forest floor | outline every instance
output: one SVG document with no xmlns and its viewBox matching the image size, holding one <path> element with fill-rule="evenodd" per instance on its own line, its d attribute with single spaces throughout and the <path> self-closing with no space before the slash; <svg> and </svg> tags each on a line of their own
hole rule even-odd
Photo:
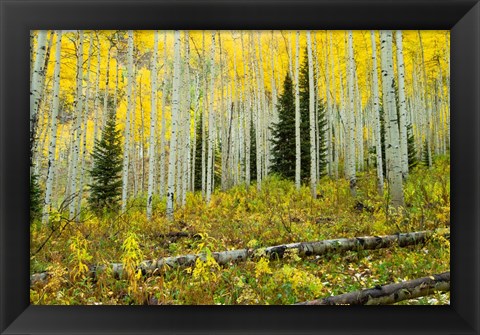
<svg viewBox="0 0 480 335">
<path fill-rule="evenodd" d="M 220 267 L 211 256 L 211 252 L 247 248 L 259 248 L 288 243 L 315 241 L 345 237 L 374 236 L 450 227 L 450 157 L 437 157 L 432 167 L 417 166 L 410 174 L 404 185 L 405 209 L 400 211 L 388 209 L 388 193 L 377 195 L 375 170 L 358 174 L 357 198 L 351 198 L 348 182 L 343 179 L 333 180 L 325 176 L 319 183 L 317 200 L 312 198 L 308 186 L 296 191 L 293 182 L 270 177 L 263 182 L 261 192 L 255 186 L 237 186 L 225 192 L 218 190 L 212 195 L 211 203 L 207 205 L 199 192 L 187 194 L 187 205 L 175 211 L 175 221 L 169 222 L 165 217 L 165 203 L 159 199 L 154 199 L 154 214 L 151 222 L 146 219 L 144 198 L 138 198 L 131 202 L 126 213 L 100 217 L 84 212 L 79 223 L 68 222 L 61 214 L 53 215 L 48 227 L 33 222 L 31 229 L 30 273 L 49 272 L 49 280 L 31 285 L 30 298 L 32 304 L 122 304 L 291 304 L 441 273 L 450 270 L 450 244 L 448 238 L 435 234 L 423 244 L 405 247 L 396 246 L 382 249 L 353 251 L 301 258 L 296 253 L 286 253 L 281 260 L 253 259 Z M 141 261 L 171 256 L 202 253 L 207 255 L 206 261 L 197 260 L 195 266 L 163 270 L 155 276 L 144 276 L 136 269 Z M 124 263 L 125 276 L 116 279 L 108 269 L 93 279 L 88 275 L 92 265 L 107 265 L 114 262 Z M 403 302 L 399 304 L 449 304 L 450 293 L 437 293 L 432 295 Z"/>
</svg>

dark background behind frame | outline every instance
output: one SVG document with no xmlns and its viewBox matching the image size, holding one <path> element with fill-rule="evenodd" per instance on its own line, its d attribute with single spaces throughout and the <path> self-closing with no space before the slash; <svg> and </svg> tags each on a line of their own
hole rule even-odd
<svg viewBox="0 0 480 335">
<path fill-rule="evenodd" d="M 0 332 L 5 333 L 273 333 L 383 333 L 479 334 L 479 329 L 479 215 L 479 112 L 480 6 L 477 1 L 430 0 L 414 1 L 320 1 L 287 0 L 251 1 L 121 1 L 10 1 L 0 0 L 1 48 L 0 145 L 0 216 L 1 259 L 0 277 Z M 451 306 L 381 306 L 377 307 L 251 306 L 242 307 L 148 306 L 127 307 L 121 306 L 29 306 L 28 128 L 29 90 L 29 29 L 182 29 L 451 29 L 451 145 L 451 163 L 452 281 Z"/>
</svg>

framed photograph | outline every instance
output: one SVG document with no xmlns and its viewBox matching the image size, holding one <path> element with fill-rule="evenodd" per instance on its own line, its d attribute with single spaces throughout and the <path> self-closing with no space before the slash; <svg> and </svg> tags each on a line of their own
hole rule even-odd
<svg viewBox="0 0 480 335">
<path fill-rule="evenodd" d="M 480 39 L 480 6 L 477 1 L 366 2 L 362 1 L 144 1 L 37 1 L 1 1 L 1 257 L 0 330 L 2 334 L 69 333 L 445 333 L 479 334 L 478 215 Z M 374 308 L 331 305 L 378 305 Z"/>
</svg>

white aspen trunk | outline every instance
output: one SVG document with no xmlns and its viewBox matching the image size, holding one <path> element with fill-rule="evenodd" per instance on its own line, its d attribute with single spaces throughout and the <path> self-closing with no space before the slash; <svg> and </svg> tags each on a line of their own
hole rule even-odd
<svg viewBox="0 0 480 335">
<path fill-rule="evenodd" d="M 269 171 L 269 160 L 270 162 L 269 146 L 270 142 L 268 141 L 269 137 L 269 132 L 271 118 L 268 115 L 268 108 L 266 100 L 265 87 L 265 80 L 263 64 L 263 51 L 261 39 L 261 32 L 257 31 L 259 54 L 258 62 L 256 63 L 259 69 L 260 77 L 260 83 L 259 90 L 260 98 L 259 102 L 261 102 L 260 112 L 260 116 L 259 120 L 261 121 L 260 131 L 261 151 L 261 155 L 263 162 L 262 169 L 262 180 L 268 175 Z"/>
<path fill-rule="evenodd" d="M 51 118 L 50 135 L 50 139 L 48 155 L 47 176 L 44 206 L 43 210 L 42 221 L 44 225 L 48 223 L 52 205 L 52 198 L 53 182 L 55 174 L 55 156 L 56 150 L 57 128 L 57 119 L 59 107 L 59 98 L 60 76 L 61 48 L 62 32 L 60 29 L 57 33 L 55 60 L 55 64 L 53 78 L 52 116 Z"/>
<path fill-rule="evenodd" d="M 122 194 L 121 209 L 122 213 L 125 212 L 128 199 L 128 182 L 129 168 L 130 138 L 131 136 L 130 131 L 130 114 L 132 111 L 134 103 L 133 100 L 134 99 L 133 94 L 134 75 L 133 70 L 133 50 L 134 46 L 133 35 L 133 31 L 129 29 L 128 34 L 128 48 L 127 63 L 128 61 L 127 70 L 127 110 L 125 130 L 124 136 L 125 140 L 124 150 L 123 165 L 122 188 Z M 118 77 L 118 71 L 117 73 L 117 79 Z M 117 62 L 118 65 L 118 59 Z"/>
<path fill-rule="evenodd" d="M 196 158 L 197 152 L 196 154 L 197 144 L 197 118 L 199 113 L 200 105 L 200 81 L 198 71 L 195 76 L 195 106 L 193 120 L 193 141 L 192 148 L 191 153 L 192 151 L 192 156 L 191 165 L 192 163 L 191 172 L 191 183 L 190 188 L 191 192 L 195 192 L 195 182 L 196 162 Z"/>
<path fill-rule="evenodd" d="M 424 57 L 424 51 L 421 31 L 418 31 L 418 34 L 420 45 L 421 65 L 423 77 L 423 85 L 422 92 L 424 92 L 423 98 L 424 110 L 426 112 L 425 119 L 425 129 L 427 150 L 428 160 L 428 166 L 431 167 L 432 163 L 432 158 L 431 147 L 432 149 L 431 139 L 432 135 L 431 134 L 431 106 L 429 96 L 428 80 L 427 79 L 425 62 Z"/>
<path fill-rule="evenodd" d="M 355 77 L 355 98 L 356 102 L 355 107 L 356 111 L 355 115 L 356 133 L 356 145 L 358 152 L 356 153 L 358 165 L 358 170 L 363 172 L 364 168 L 364 149 L 363 130 L 364 124 L 363 119 L 362 98 L 358 86 L 358 78 L 355 70 L 354 79 Z"/>
<path fill-rule="evenodd" d="M 329 64 L 331 48 L 329 48 L 329 43 L 325 42 L 325 70 L 326 84 L 325 88 L 326 106 L 327 129 L 326 132 L 327 136 L 326 140 L 327 156 L 327 173 L 331 178 L 333 174 L 333 154 L 332 131 L 332 103 L 330 97 L 331 93 L 330 80 L 330 64 Z M 331 32 L 329 32 L 328 37 L 331 44 Z M 316 75 L 319 75 L 319 70 Z"/>
<path fill-rule="evenodd" d="M 210 201 L 212 192 L 213 165 L 214 135 L 214 109 L 213 111 L 214 103 L 215 75 L 215 32 L 213 31 L 211 35 L 211 43 L 210 66 L 210 84 L 209 93 L 210 93 L 208 114 L 209 118 L 208 125 L 208 145 L 207 166 L 206 175 L 207 179 L 206 184 L 206 199 L 207 205 Z"/>
<path fill-rule="evenodd" d="M 45 145 L 48 129 L 47 125 L 50 121 L 50 115 L 47 111 L 51 106 L 45 97 L 49 94 L 48 85 L 45 85 L 47 78 L 48 66 L 50 57 L 50 53 L 53 43 L 54 31 L 51 31 L 49 35 L 48 42 L 46 48 L 41 72 L 42 74 L 41 82 L 39 90 L 40 92 L 40 98 L 35 117 L 34 126 L 33 125 L 34 130 L 32 139 L 34 140 L 33 147 L 31 150 L 32 157 L 36 163 L 33 164 L 35 175 L 39 176 L 43 158 L 43 149 Z"/>
<path fill-rule="evenodd" d="M 395 34 L 396 38 L 397 56 L 397 64 L 398 86 L 399 114 L 400 139 L 401 155 L 401 159 L 402 173 L 403 179 L 406 179 L 408 175 L 408 155 L 407 132 L 406 114 L 407 112 L 406 100 L 405 91 L 405 67 L 403 53 L 402 30 L 397 30 Z"/>
<path fill-rule="evenodd" d="M 346 112 L 347 104 L 346 99 L 347 99 L 344 88 L 344 82 L 342 73 L 340 68 L 339 74 L 340 102 L 340 107 L 338 115 L 339 119 L 339 126 L 338 135 L 339 141 L 338 145 L 339 147 L 338 153 L 339 151 L 339 159 L 342 158 L 344 162 L 344 169 L 343 173 L 347 179 L 347 170 L 348 164 L 347 166 L 348 161 L 346 153 L 348 144 L 345 138 L 347 138 L 348 126 L 348 120 Z M 347 72 L 348 70 L 348 63 L 347 65 Z"/>
<path fill-rule="evenodd" d="M 101 130 L 103 131 L 104 128 L 108 117 L 108 109 L 109 89 L 109 83 L 110 69 L 111 47 L 112 49 L 111 43 L 110 45 L 107 56 L 106 71 L 105 88 L 104 95 L 103 116 L 102 121 L 102 126 Z"/>
<path fill-rule="evenodd" d="M 332 34 L 330 30 L 329 34 L 330 42 L 329 40 L 330 49 L 331 67 L 331 83 L 333 88 L 332 97 L 332 105 L 330 109 L 329 120 L 329 130 L 331 142 L 331 146 L 333 147 L 332 154 L 333 175 L 335 179 L 338 179 L 338 167 L 339 145 L 339 133 L 340 129 L 335 121 L 337 113 L 337 104 L 336 99 L 337 95 L 335 79 L 335 56 L 333 55 L 332 40 Z"/>
<path fill-rule="evenodd" d="M 402 178 L 401 153 L 397 113 L 395 97 L 394 72 L 393 65 L 392 35 L 392 31 L 386 30 L 380 30 L 381 46 L 382 75 L 384 111 L 387 116 L 388 121 L 385 125 L 386 129 L 386 133 L 389 133 L 388 139 L 385 143 L 385 147 L 390 147 L 390 154 L 387 158 L 389 188 L 391 196 L 391 203 L 396 208 L 404 205 Z"/>
<path fill-rule="evenodd" d="M 191 120 L 191 101 L 190 82 L 189 61 L 190 57 L 189 50 L 189 36 L 188 31 L 184 31 L 185 47 L 184 63 L 185 69 L 184 73 L 185 79 L 185 83 L 184 87 L 186 92 L 185 106 L 184 135 L 183 134 L 184 142 L 183 149 L 182 174 L 182 188 L 181 205 L 184 206 L 186 205 L 186 197 L 188 178 L 189 174 L 190 151 L 191 131 L 190 133 Z"/>
<path fill-rule="evenodd" d="M 243 106 L 242 120 L 243 124 L 244 152 L 243 156 L 244 160 L 244 166 L 245 182 L 247 189 L 249 186 L 251 181 L 250 168 L 250 148 L 251 142 L 250 134 L 251 112 L 251 108 L 250 91 L 247 87 L 247 79 L 248 77 L 246 63 L 247 65 L 247 61 L 245 55 L 245 49 L 244 42 L 243 31 L 240 31 L 240 35 L 242 52 L 243 74 L 242 86 Z"/>
<path fill-rule="evenodd" d="M 275 62 L 274 64 L 275 56 L 276 52 L 274 44 L 274 32 L 272 29 L 272 33 L 271 54 L 271 78 L 272 100 L 272 119 L 274 123 L 278 123 L 277 102 L 277 94 L 275 76 Z"/>
<path fill-rule="evenodd" d="M 158 40 L 158 32 L 156 29 L 154 32 L 154 47 L 152 64 L 151 71 L 151 109 L 150 128 L 149 151 L 149 173 L 148 180 L 147 203 L 147 219 L 150 220 L 152 215 L 152 206 L 153 200 L 154 182 L 155 152 L 156 125 L 157 123 L 157 75 L 158 77 L 157 68 Z"/>
<path fill-rule="evenodd" d="M 43 82 L 45 74 L 46 39 L 47 35 L 47 30 L 39 30 L 37 36 L 37 46 L 35 54 L 35 61 L 33 67 L 30 94 L 30 150 L 33 149 L 36 127 L 40 102 L 43 91 Z M 30 152 L 30 159 L 31 161 L 33 152 Z"/>
<path fill-rule="evenodd" d="M 76 184 L 78 172 L 78 159 L 80 147 L 81 128 L 83 107 L 83 43 L 84 35 L 82 29 L 79 32 L 79 40 L 77 60 L 77 78 L 76 82 L 77 88 L 75 110 L 75 127 L 72 132 L 74 135 L 74 140 L 73 157 L 70 162 L 71 166 L 70 183 L 70 193 L 74 197 L 70 203 L 69 208 L 69 218 L 70 220 L 74 219 L 76 206 L 75 198 L 77 191 L 77 186 Z"/>
<path fill-rule="evenodd" d="M 240 181 L 241 177 L 242 169 L 239 169 L 239 163 L 241 160 L 241 133 L 242 129 L 241 124 L 239 108 L 239 103 L 240 103 L 237 73 L 236 55 L 236 48 L 233 48 L 233 61 L 234 79 L 232 89 L 232 94 L 231 99 L 233 104 L 234 122 L 232 137 L 233 146 L 231 163 L 234 182 L 234 185 L 237 185 Z M 232 39 L 236 40 L 235 39 L 232 32 Z"/>
<path fill-rule="evenodd" d="M 180 33 L 177 29 L 174 32 L 174 57 L 173 80 L 172 105 L 171 118 L 171 127 L 170 148 L 168 170 L 168 182 L 166 214 L 169 221 L 173 221 L 174 217 L 174 207 L 175 173 L 175 165 L 176 153 L 175 151 L 177 139 L 176 140 L 177 132 L 177 120 L 180 108 L 180 81 L 181 71 L 180 47 L 181 49 Z"/>
<path fill-rule="evenodd" d="M 99 87 L 101 71 L 100 67 L 101 63 L 101 48 L 100 39 L 97 39 L 97 58 L 96 79 L 95 83 L 94 104 L 94 128 L 93 141 L 93 145 L 95 145 L 95 140 L 99 139 L 98 138 L 98 112 L 99 106 L 98 108 L 99 100 Z M 93 166 L 93 159 L 92 161 L 92 168 Z"/>
<path fill-rule="evenodd" d="M 448 42 L 449 42 L 450 31 L 447 30 L 445 33 L 446 49 L 445 54 L 444 52 L 445 58 L 445 63 L 447 64 L 446 75 L 446 108 L 445 115 L 446 119 L 447 135 L 447 149 L 450 150 L 450 47 Z"/>
<path fill-rule="evenodd" d="M 350 189 L 352 196 L 356 197 L 356 180 L 355 157 L 355 139 L 354 132 L 355 125 L 354 118 L 354 111 L 355 107 L 354 102 L 354 70 L 353 47 L 353 41 L 352 32 L 350 29 L 348 32 L 348 73 L 347 77 L 348 87 L 348 106 L 346 109 L 347 128 L 346 137 L 346 148 L 347 148 L 345 156 L 346 166 L 346 176 L 350 183 Z"/>
<path fill-rule="evenodd" d="M 326 151 L 325 160 L 327 173 L 329 173 L 330 163 L 328 152 L 329 145 L 328 116 L 328 105 L 326 115 L 327 123 L 322 130 L 319 124 L 320 119 L 319 106 L 317 102 L 321 100 L 320 91 L 321 93 L 320 66 L 320 62 L 317 47 L 317 32 L 315 32 L 313 39 L 313 47 L 312 51 L 315 89 L 314 96 L 316 100 L 314 106 L 316 142 L 316 177 L 319 182 L 322 173 L 321 160 L 321 147 L 320 145 L 322 137 L 325 137 L 325 145 Z M 324 56 L 325 65 L 328 66 L 328 58 L 326 42 L 321 41 L 325 51 Z M 328 75 L 328 70 L 324 72 L 325 78 L 325 87 L 327 87 L 326 83 Z M 328 96 L 328 92 L 326 92 L 326 96 Z"/>
<path fill-rule="evenodd" d="M 222 191 L 226 191 L 227 187 L 228 173 L 226 163 L 227 165 L 227 158 L 229 147 L 228 148 L 227 137 L 228 130 L 227 127 L 227 120 L 230 120 L 229 113 L 229 109 L 225 107 L 224 92 L 224 73 L 223 69 L 224 65 L 224 59 L 222 49 L 222 38 L 221 31 L 218 32 L 219 54 L 220 58 L 219 62 L 220 78 L 220 88 L 221 92 L 220 97 L 221 100 L 220 105 L 220 115 L 219 113 L 220 128 L 221 136 L 220 134 L 221 144 L 221 187 Z"/>
<path fill-rule="evenodd" d="M 201 159 L 201 181 L 202 197 L 205 198 L 206 194 L 206 157 L 207 153 L 206 130 L 207 124 L 206 119 L 208 94 L 207 93 L 208 82 L 207 75 L 206 57 L 205 50 L 206 52 L 205 43 L 205 31 L 202 31 L 202 40 L 203 60 L 202 65 L 203 79 L 202 114 L 201 119 L 202 117 L 202 136 Z"/>
<path fill-rule="evenodd" d="M 255 139 L 256 147 L 256 167 L 257 173 L 256 177 L 257 181 L 257 190 L 260 191 L 261 189 L 262 171 L 262 155 L 263 151 L 261 131 L 262 127 L 261 126 L 262 122 L 261 115 L 261 97 L 260 88 L 261 86 L 255 45 L 254 40 L 253 32 L 250 32 L 251 59 L 250 61 L 254 74 L 255 72 L 256 86 L 255 91 L 253 95 L 253 107 L 252 114 L 254 118 Z"/>
<path fill-rule="evenodd" d="M 373 106 L 374 126 L 375 142 L 377 167 L 377 185 L 379 194 L 383 195 L 384 182 L 383 179 L 383 162 L 381 144 L 381 131 L 379 102 L 378 79 L 377 63 L 376 48 L 376 40 L 375 33 L 372 29 L 371 33 L 372 57 L 373 66 L 372 64 L 372 76 L 373 80 L 372 84 L 373 92 Z"/>
<path fill-rule="evenodd" d="M 300 52 L 299 45 L 300 33 L 298 30 L 296 33 L 296 44 L 295 67 L 295 128 L 296 154 L 295 179 L 296 190 L 300 190 L 301 176 L 301 153 L 300 130 L 300 125 L 301 121 L 300 116 L 300 105 L 299 82 L 299 56 Z"/>
<path fill-rule="evenodd" d="M 87 70 L 86 79 L 85 102 L 85 109 L 83 113 L 83 140 L 82 157 L 80 178 L 79 185 L 79 194 L 77 200 L 77 205 L 76 214 L 80 213 L 81 207 L 81 203 L 83 196 L 83 192 L 85 176 L 87 172 L 85 168 L 85 157 L 87 153 L 86 143 L 87 141 L 87 127 L 89 111 L 90 84 L 91 60 L 92 51 L 93 43 L 93 35 L 90 35 L 88 58 Z M 77 217 L 77 223 L 79 218 Z"/>
<path fill-rule="evenodd" d="M 166 78 L 168 72 L 166 66 L 164 66 L 164 76 L 162 84 L 161 112 L 161 129 L 160 152 L 160 166 L 159 170 L 160 190 L 160 195 L 163 197 L 165 194 L 165 176 L 166 154 L 165 150 L 166 142 L 165 136 L 166 132 L 166 112 L 165 108 L 166 94 L 167 82 Z M 164 41 L 163 45 L 164 49 L 164 53 L 163 58 L 164 64 L 168 64 L 167 51 L 167 32 L 164 32 Z"/>
<path fill-rule="evenodd" d="M 309 68 L 309 107 L 310 135 L 310 160 L 311 158 L 310 167 L 310 178 L 311 194 L 313 198 L 316 198 L 316 190 L 317 174 L 316 170 L 317 166 L 316 161 L 316 141 L 315 126 L 316 122 L 315 113 L 315 97 L 314 80 L 313 61 L 312 52 L 311 35 L 310 31 L 307 31 L 307 45 Z"/>
</svg>

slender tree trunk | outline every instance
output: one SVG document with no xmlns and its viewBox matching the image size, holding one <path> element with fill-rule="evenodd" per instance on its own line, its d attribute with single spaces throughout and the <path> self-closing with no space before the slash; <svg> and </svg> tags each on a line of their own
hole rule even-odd
<svg viewBox="0 0 480 335">
<path fill-rule="evenodd" d="M 57 119 L 59 108 L 59 98 L 60 76 L 61 48 L 62 32 L 60 29 L 57 33 L 55 63 L 53 78 L 53 88 L 52 109 L 52 113 L 50 131 L 50 141 L 48 155 L 47 176 L 44 209 L 43 207 L 42 223 L 45 224 L 48 222 L 52 206 L 52 199 L 53 182 L 55 174 L 55 156 L 56 150 L 57 128 Z"/>
<path fill-rule="evenodd" d="M 432 155 L 431 151 L 432 147 L 431 140 L 432 135 L 431 132 L 431 106 L 429 96 L 428 80 L 427 79 L 425 62 L 424 57 L 424 51 L 421 31 L 418 31 L 419 41 L 420 45 L 421 65 L 423 77 L 423 86 L 422 91 L 424 92 L 423 97 L 424 107 L 424 111 L 426 111 L 425 124 L 426 142 L 428 162 L 428 166 L 431 167 L 432 163 Z"/>
<path fill-rule="evenodd" d="M 213 165 L 214 136 L 213 132 L 215 127 L 214 122 L 214 109 L 213 111 L 214 103 L 215 75 L 215 32 L 212 32 L 211 37 L 211 44 L 210 67 L 210 86 L 209 90 L 210 95 L 209 102 L 209 109 L 208 113 L 209 117 L 208 126 L 208 145 L 207 166 L 206 175 L 207 173 L 206 196 L 206 202 L 210 203 L 212 191 Z"/>
<path fill-rule="evenodd" d="M 74 135 L 74 139 L 73 158 L 70 162 L 71 166 L 70 189 L 71 195 L 74 197 L 70 203 L 69 208 L 69 220 L 73 219 L 75 215 L 76 204 L 75 200 L 75 196 L 77 196 L 77 185 L 76 185 L 78 173 L 78 159 L 80 148 L 81 128 L 83 108 L 83 46 L 84 34 L 81 29 L 79 32 L 79 40 L 77 60 L 77 88 L 75 108 L 75 127 L 72 132 Z"/>
<path fill-rule="evenodd" d="M 347 146 L 345 161 L 346 161 L 346 176 L 350 184 L 350 189 L 352 196 L 356 197 L 356 181 L 355 158 L 355 141 L 354 130 L 355 126 L 354 117 L 354 69 L 353 46 L 353 42 L 352 31 L 348 31 L 348 74 L 347 78 L 349 106 L 346 108 L 347 122 L 346 142 Z"/>
<path fill-rule="evenodd" d="M 125 130 L 124 136 L 125 140 L 123 163 L 122 191 L 122 197 L 121 208 L 122 212 L 125 212 L 128 199 L 128 177 L 129 167 L 130 139 L 131 135 L 130 124 L 130 115 L 132 112 L 134 103 L 133 90 L 134 79 L 133 64 L 133 54 L 134 42 L 133 31 L 129 29 L 128 33 L 128 37 L 127 76 L 128 83 L 127 84 L 127 112 Z"/>
<path fill-rule="evenodd" d="M 206 170 L 207 148 L 207 141 L 206 137 L 207 121 L 206 123 L 207 106 L 208 92 L 207 94 L 208 86 L 206 58 L 205 51 L 206 51 L 205 42 L 205 32 L 203 30 L 202 35 L 203 65 L 202 63 L 203 71 L 203 92 L 202 103 L 203 107 L 202 118 L 202 130 L 201 166 L 201 176 L 202 180 L 201 183 L 202 193 L 202 197 L 206 197 Z"/>
<path fill-rule="evenodd" d="M 45 74 L 45 68 L 46 44 L 47 30 L 39 30 L 37 36 L 37 46 L 35 54 L 35 61 L 33 67 L 30 94 L 30 165 L 32 165 L 33 152 L 36 128 L 38 120 L 38 115 L 42 92 L 43 91 L 42 86 Z"/>
<path fill-rule="evenodd" d="M 337 103 L 336 99 L 337 95 L 336 87 L 335 66 L 335 56 L 333 55 L 332 38 L 332 33 L 330 30 L 329 35 L 330 39 L 329 44 L 330 42 L 331 64 L 331 75 L 333 91 L 332 93 L 332 105 L 330 110 L 329 121 L 329 136 L 331 140 L 332 152 L 333 175 L 335 179 L 338 179 L 338 168 L 339 146 L 339 127 L 337 127 L 336 117 L 337 113 Z"/>
<path fill-rule="evenodd" d="M 181 71 L 180 47 L 181 49 L 180 33 L 177 29 L 174 32 L 174 58 L 173 81 L 172 103 L 171 120 L 171 128 L 170 147 L 168 171 L 167 205 L 166 212 L 168 220 L 173 221 L 174 217 L 174 207 L 175 171 L 175 165 L 176 153 L 175 151 L 177 139 L 176 140 L 178 117 L 180 106 L 180 81 Z"/>
<path fill-rule="evenodd" d="M 385 125 L 389 140 L 385 142 L 385 146 L 390 148 L 390 154 L 387 158 L 387 166 L 389 186 L 391 197 L 391 202 L 394 207 L 404 206 L 402 179 L 402 170 L 400 157 L 401 153 L 397 112 L 395 97 L 395 89 L 393 63 L 392 36 L 392 31 L 384 30 L 380 31 L 381 43 L 382 72 L 383 92 L 383 100 L 384 112 L 388 121 Z"/>
<path fill-rule="evenodd" d="M 373 105 L 374 123 L 375 145 L 376 151 L 377 185 L 379 194 L 383 195 L 384 182 L 383 177 L 383 163 L 381 143 L 380 118 L 379 100 L 378 81 L 377 63 L 376 48 L 376 42 L 375 33 L 372 29 L 371 33 L 372 55 L 373 66 L 372 71 L 372 76 L 373 80 L 372 84 L 373 92 Z"/>
<path fill-rule="evenodd" d="M 165 148 L 166 144 L 166 140 L 165 136 L 166 132 L 166 112 L 165 107 L 167 86 L 167 82 L 166 78 L 168 73 L 167 69 L 164 65 L 164 76 L 162 86 L 161 111 L 161 129 L 160 156 L 160 166 L 159 170 L 160 188 L 160 195 L 163 196 L 165 195 L 165 176 L 166 154 Z M 164 32 L 164 41 L 163 45 L 164 49 L 164 53 L 163 60 L 165 65 L 168 63 L 167 50 L 167 32 Z"/>
<path fill-rule="evenodd" d="M 402 173 L 403 179 L 406 179 L 408 175 L 408 153 L 407 134 L 406 117 L 407 109 L 405 91 L 405 67 L 403 53 L 402 30 L 397 30 L 395 34 L 396 38 L 397 56 L 397 64 L 398 86 L 399 114 L 400 139 L 401 159 Z"/>
<path fill-rule="evenodd" d="M 310 31 L 307 31 L 307 45 L 309 68 L 308 72 L 309 74 L 309 95 L 310 135 L 310 154 L 311 158 L 310 167 L 310 178 L 311 194 L 313 198 L 316 198 L 316 185 L 317 179 L 316 166 L 316 141 L 315 126 L 316 122 L 315 113 L 315 99 L 314 78 L 312 50 L 311 39 L 311 35 Z"/>
<path fill-rule="evenodd" d="M 296 33 L 296 44 L 295 67 L 295 130 L 296 152 L 295 180 L 296 189 L 299 190 L 301 181 L 301 152 L 300 129 L 301 118 L 300 115 L 300 105 L 299 82 L 299 58 L 300 52 L 299 45 L 300 33 L 298 30 Z"/>
<path fill-rule="evenodd" d="M 105 126 L 106 122 L 108 118 L 108 113 L 109 87 L 110 67 L 111 52 L 112 46 L 110 43 L 109 49 L 107 54 L 106 73 L 105 85 L 104 98 L 102 125 L 101 131 L 102 129 L 102 132 Z"/>
<path fill-rule="evenodd" d="M 154 32 L 154 47 L 152 64 L 151 71 L 151 109 L 150 128 L 149 151 L 149 170 L 147 198 L 147 219 L 151 220 L 152 213 L 152 209 L 154 185 L 155 150 L 156 125 L 157 123 L 157 66 L 158 42 L 158 32 L 156 29 Z"/>
<path fill-rule="evenodd" d="M 81 203 L 83 196 L 83 192 L 85 176 L 86 172 L 85 165 L 85 157 L 87 153 L 87 148 L 86 144 L 87 140 L 87 127 L 89 111 L 90 84 L 91 60 L 92 51 L 93 45 L 93 35 L 90 35 L 88 58 L 87 70 L 86 79 L 85 102 L 85 109 L 83 115 L 83 137 L 82 141 L 83 145 L 82 152 L 82 156 L 81 169 L 79 185 L 79 193 L 77 201 L 77 206 L 76 213 L 80 213 L 81 207 Z M 78 222 L 78 215 L 77 220 Z"/>
<path fill-rule="evenodd" d="M 93 144 L 95 144 L 95 142 L 98 138 L 98 112 L 99 106 L 98 108 L 99 102 L 99 88 L 101 72 L 100 66 L 101 64 L 101 45 L 100 40 L 97 35 L 97 58 L 96 79 L 95 83 L 94 104 L 94 125 Z M 92 161 L 92 168 L 93 166 L 93 159 Z"/>
<path fill-rule="evenodd" d="M 185 68 L 184 72 L 185 82 L 184 89 L 185 87 L 185 107 L 184 114 L 185 112 L 184 123 L 184 133 L 183 138 L 184 144 L 182 149 L 183 153 L 182 170 L 182 180 L 181 205 L 184 206 L 186 205 L 186 197 L 188 177 L 190 175 L 189 171 L 190 151 L 191 131 L 190 133 L 191 121 L 191 103 L 190 80 L 190 73 L 189 69 L 190 63 L 189 36 L 188 31 L 184 31 L 185 47 L 184 64 Z"/>
</svg>

